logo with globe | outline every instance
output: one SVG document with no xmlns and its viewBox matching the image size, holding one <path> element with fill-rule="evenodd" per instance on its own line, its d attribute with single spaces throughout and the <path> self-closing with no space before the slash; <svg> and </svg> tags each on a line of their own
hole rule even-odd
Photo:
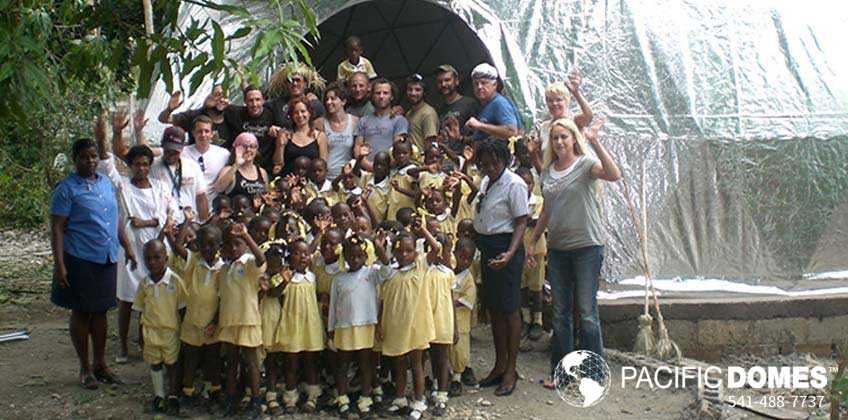
<svg viewBox="0 0 848 420">
<path fill-rule="evenodd" d="M 554 375 L 556 390 L 561 399 L 573 407 L 586 408 L 594 406 L 604 399 L 609 390 L 611 382 L 610 368 L 601 356 L 593 352 L 585 350 L 578 350 L 570 353 L 561 359 L 555 370 Z"/>
</svg>

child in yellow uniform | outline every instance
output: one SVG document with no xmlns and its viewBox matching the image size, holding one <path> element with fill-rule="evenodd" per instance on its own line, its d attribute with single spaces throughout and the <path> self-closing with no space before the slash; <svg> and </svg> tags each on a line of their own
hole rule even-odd
<svg viewBox="0 0 848 420">
<path fill-rule="evenodd" d="M 355 73 L 364 73 L 370 79 L 375 79 L 377 75 L 371 62 L 366 57 L 362 56 L 363 50 L 362 42 L 359 37 L 351 36 L 345 40 L 346 59 L 339 63 L 337 70 L 337 79 L 341 81 L 346 81 Z"/>
<path fill-rule="evenodd" d="M 457 226 L 457 235 L 459 239 L 466 238 L 470 240 L 471 242 L 476 243 L 476 232 L 473 225 L 473 220 L 467 219 L 462 219 Z M 480 261 L 481 255 L 478 249 L 475 252 L 469 269 L 478 287 L 482 287 L 481 280 L 481 265 Z M 482 323 L 486 323 L 485 313 L 481 313 L 481 307 L 479 304 L 475 304 L 472 313 L 472 326 L 476 325 L 478 321 Z M 477 293 L 478 300 L 474 303 L 480 303 L 480 293 Z"/>
<path fill-rule="evenodd" d="M 282 292 L 284 268 L 283 260 L 286 250 L 284 241 L 276 241 L 268 244 L 264 253 L 267 266 L 261 285 L 262 289 L 259 307 L 262 323 L 262 337 L 263 347 L 266 353 L 264 362 L 265 368 L 267 387 L 265 398 L 268 414 L 273 414 L 279 409 L 278 396 L 276 391 L 280 386 L 278 382 L 279 367 L 282 363 L 281 349 L 276 346 L 276 333 L 282 314 L 280 298 Z"/>
<path fill-rule="evenodd" d="M 182 280 L 167 267 L 167 251 L 164 243 L 158 239 L 153 239 L 144 244 L 144 258 L 149 274 L 139 285 L 133 305 L 134 310 L 141 312 L 140 321 L 144 335 L 143 354 L 144 360 L 151 365 L 151 377 L 155 396 L 152 402 L 154 412 L 165 412 L 170 415 L 179 416 L 179 400 L 177 396 L 176 367 L 180 349 L 179 331 L 180 321 L 178 310 L 182 307 L 181 294 Z M 166 403 L 165 384 L 166 375 L 168 382 L 168 394 Z"/>
<path fill-rule="evenodd" d="M 439 231 L 454 238 L 456 237 L 456 231 L 457 227 L 456 218 L 456 213 L 458 208 L 456 199 L 453 206 L 449 209 L 444 193 L 439 189 L 428 189 L 423 191 L 424 204 L 427 211 L 438 224 Z"/>
<path fill-rule="evenodd" d="M 343 247 L 347 271 L 337 273 L 332 281 L 328 319 L 328 329 L 335 347 L 338 351 L 338 362 L 335 369 L 335 383 L 338 396 L 335 401 L 338 412 L 343 418 L 350 413 L 349 408 L 350 400 L 348 394 L 348 364 L 355 357 L 359 368 L 362 392 L 357 404 L 358 412 L 363 418 L 371 414 L 372 398 L 372 386 L 374 378 L 374 367 L 372 357 L 378 320 L 378 286 L 385 279 L 384 274 L 391 271 L 386 266 L 367 265 L 366 240 L 354 234 L 344 240 Z M 376 238 L 378 245 L 374 248 L 382 260 L 387 259 L 384 252 L 385 238 L 381 236 Z"/>
<path fill-rule="evenodd" d="M 326 160 L 317 158 L 311 161 L 309 170 L 307 174 L 308 181 L 304 187 L 303 191 L 307 205 L 313 199 L 317 197 L 322 197 L 329 200 L 332 193 L 332 185 L 331 181 L 327 179 L 327 174 L 328 170 Z"/>
<path fill-rule="evenodd" d="M 264 271 L 265 257 L 251 237 L 242 223 L 236 223 L 225 232 L 224 239 L 223 256 L 228 262 L 224 279 L 219 283 L 219 317 L 218 340 L 223 344 L 227 359 L 226 374 L 227 416 L 235 415 L 238 403 L 236 384 L 240 358 L 244 364 L 248 384 L 252 394 L 250 409 L 255 413 L 261 412 L 261 404 L 259 388 L 259 358 L 258 351 L 263 342 L 259 302 L 260 282 Z"/>
<path fill-rule="evenodd" d="M 390 161 L 389 154 L 382 150 L 375 155 L 373 163 L 373 172 L 364 174 L 362 181 L 364 188 L 364 196 L 372 214 L 376 215 L 376 220 L 371 220 L 374 225 L 387 219 L 388 203 L 388 197 L 391 189 L 389 177 Z"/>
<path fill-rule="evenodd" d="M 183 287 L 186 310 L 181 327 L 180 338 L 183 344 L 184 365 L 182 382 L 183 394 L 189 401 L 197 399 L 194 381 L 194 374 L 198 366 L 202 366 L 210 403 L 215 403 L 220 400 L 221 388 L 221 376 L 220 345 L 215 336 L 219 303 L 219 284 L 225 274 L 224 263 L 218 255 L 221 247 L 222 237 L 221 229 L 213 225 L 204 225 L 197 233 L 197 250 L 187 251 L 184 243 L 178 239 L 173 247 L 177 255 L 187 255 Z"/>
<path fill-rule="evenodd" d="M 317 400 L 321 393 L 321 388 L 317 381 L 316 354 L 324 349 L 324 332 L 316 295 L 316 275 L 308 270 L 311 254 L 308 246 L 304 240 L 296 240 L 289 244 L 289 254 L 288 258 L 289 268 L 293 273 L 290 280 L 284 286 L 282 300 L 282 316 L 276 334 L 276 344 L 284 353 L 286 367 L 284 372 L 286 389 L 283 396 L 284 407 L 287 413 L 294 413 L 299 397 L 297 389 L 299 366 L 302 362 L 306 384 L 307 400 L 303 407 L 304 412 L 311 413 L 316 409 Z"/>
<path fill-rule="evenodd" d="M 545 278 L 545 256 L 547 252 L 546 240 L 540 240 L 535 245 L 533 254 L 538 263 L 533 267 L 528 266 L 524 268 L 521 287 L 524 295 L 526 304 L 522 309 L 522 314 L 525 323 L 529 323 L 528 336 L 533 341 L 540 339 L 543 334 L 542 301 L 542 294 Z M 543 197 L 532 192 L 535 183 L 533 175 L 530 168 L 522 167 L 515 171 L 525 182 L 528 186 L 528 204 L 530 212 L 530 216 L 524 236 L 525 248 L 530 249 L 529 242 L 543 207 Z"/>
<path fill-rule="evenodd" d="M 430 300 L 433 316 L 435 337 L 430 343 L 429 351 L 432 371 L 438 383 L 438 388 L 431 396 L 431 401 L 433 405 L 433 415 L 440 417 L 446 415 L 446 406 L 448 399 L 450 368 L 448 364 L 448 349 L 455 342 L 456 322 L 451 291 L 454 280 L 454 271 L 450 268 L 451 250 L 450 240 L 446 234 L 438 232 L 434 235 L 430 234 L 428 230 L 424 228 L 423 233 L 428 243 L 437 245 L 430 245 L 427 255 L 427 260 L 429 267 L 425 278 L 429 286 Z"/>
<path fill-rule="evenodd" d="M 347 203 L 350 196 L 361 196 L 364 190 L 360 187 L 361 181 L 355 174 L 353 165 L 349 163 L 344 165 L 339 176 L 334 179 L 332 183 L 332 190 L 333 204 L 340 203 Z"/>
<path fill-rule="evenodd" d="M 430 148 L 425 152 L 424 167 L 425 170 L 421 171 L 418 175 L 418 185 L 420 190 L 429 189 L 441 189 L 443 183 L 447 176 L 442 170 L 442 163 L 443 158 L 441 152 L 436 148 Z"/>
<path fill-rule="evenodd" d="M 459 238 L 455 244 L 454 257 L 456 262 L 454 282 L 452 286 L 452 291 L 456 321 L 457 335 L 457 341 L 450 347 L 449 358 L 452 371 L 452 381 L 449 392 L 450 397 L 462 394 L 462 384 L 472 386 L 476 384 L 473 372 L 468 365 L 470 358 L 470 334 L 472 318 L 472 314 L 477 298 L 475 278 L 470 269 L 474 255 L 477 251 L 475 243 L 467 238 Z"/>
<path fill-rule="evenodd" d="M 393 148 L 393 157 L 395 169 L 392 170 L 389 183 L 391 187 L 388 197 L 387 220 L 396 220 L 396 212 L 403 207 L 416 208 L 417 191 L 415 189 L 415 179 L 418 169 L 410 162 L 411 146 L 409 142 L 398 142 Z"/>
<path fill-rule="evenodd" d="M 456 217 L 457 220 L 462 220 L 466 219 L 473 220 L 476 213 L 475 208 L 472 202 L 478 192 L 479 179 L 475 182 L 474 178 L 461 171 L 454 171 L 451 175 L 460 180 L 458 197 L 451 197 L 459 199 L 459 209 L 457 210 Z M 453 194 L 457 194 L 455 189 Z"/>
<path fill-rule="evenodd" d="M 424 394 L 424 374 L 422 360 L 423 351 L 429 348 L 429 344 L 435 337 L 434 321 L 429 296 L 429 288 L 426 279 L 426 255 L 417 253 L 415 236 L 403 231 L 396 238 L 393 244 L 393 254 L 396 261 L 396 266 L 381 287 L 382 311 L 380 318 L 380 327 L 383 355 L 391 358 L 392 373 L 395 389 L 395 398 L 386 410 L 388 415 L 395 415 L 409 406 L 412 410 L 412 415 L 419 417 L 426 411 L 427 406 Z M 413 401 L 411 405 L 406 401 L 406 383 L 407 355 L 410 360 L 413 377 Z M 415 230 L 419 232 L 424 228 L 418 220 L 415 224 Z"/>
</svg>

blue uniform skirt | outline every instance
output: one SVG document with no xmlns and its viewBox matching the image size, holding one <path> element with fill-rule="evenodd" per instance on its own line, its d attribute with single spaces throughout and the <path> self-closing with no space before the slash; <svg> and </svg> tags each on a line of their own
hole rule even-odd
<svg viewBox="0 0 848 420">
<path fill-rule="evenodd" d="M 93 313 L 106 311 L 117 306 L 116 290 L 117 278 L 117 263 L 102 264 L 88 261 L 65 253 L 64 258 L 69 286 L 63 289 L 54 281 L 51 292 L 51 301 L 57 306 L 68 309 Z"/>
<path fill-rule="evenodd" d="M 503 234 L 487 235 L 478 234 L 477 241 L 477 247 L 481 253 L 481 258 L 480 262 L 482 282 L 481 293 L 483 305 L 489 310 L 508 313 L 519 310 L 521 300 L 520 291 L 525 255 L 523 244 L 517 249 L 514 255 L 504 268 L 496 270 L 489 266 L 489 261 L 508 250 L 512 237 L 512 232 Z"/>
</svg>

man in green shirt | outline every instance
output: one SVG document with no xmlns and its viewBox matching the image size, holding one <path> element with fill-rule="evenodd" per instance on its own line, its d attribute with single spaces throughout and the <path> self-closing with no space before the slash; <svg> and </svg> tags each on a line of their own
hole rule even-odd
<svg viewBox="0 0 848 420">
<path fill-rule="evenodd" d="M 438 116 L 434 108 L 424 101 L 425 91 L 426 86 L 422 76 L 418 74 L 414 74 L 407 79 L 406 88 L 406 94 L 407 100 L 410 106 L 406 114 L 406 118 L 409 124 L 409 137 L 413 144 L 423 153 L 429 147 L 425 147 L 426 139 L 437 135 L 439 127 L 438 122 Z"/>
</svg>

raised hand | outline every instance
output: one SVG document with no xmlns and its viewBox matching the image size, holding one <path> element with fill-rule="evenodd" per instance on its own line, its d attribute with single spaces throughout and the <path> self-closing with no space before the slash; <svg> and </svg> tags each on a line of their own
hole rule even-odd
<svg viewBox="0 0 848 420">
<path fill-rule="evenodd" d="M 112 115 L 112 126 L 113 132 L 119 132 L 123 130 L 129 123 L 129 118 L 127 114 L 127 110 L 123 107 L 119 107 Z"/>
<path fill-rule="evenodd" d="M 187 206 L 183 208 L 184 217 L 186 222 L 192 222 L 197 219 L 196 218 L 196 213 L 191 207 Z"/>
<path fill-rule="evenodd" d="M 463 157 L 467 160 L 471 160 L 474 156 L 474 149 L 470 146 L 465 146 L 463 149 L 462 153 Z"/>
<path fill-rule="evenodd" d="M 325 233 L 327 229 L 332 223 L 332 217 L 326 214 L 316 218 L 315 223 L 316 226 L 321 233 Z"/>
<path fill-rule="evenodd" d="M 248 235 L 248 231 L 243 223 L 236 223 L 232 225 L 231 229 L 231 233 L 234 235 L 241 236 L 243 237 Z"/>
<path fill-rule="evenodd" d="M 371 152 L 372 150 L 370 145 L 366 143 L 362 145 L 361 145 L 359 149 L 359 153 L 358 156 L 368 156 Z"/>
<path fill-rule="evenodd" d="M 584 136 L 588 142 L 593 143 L 597 141 L 598 134 L 601 128 L 605 123 L 607 121 L 607 117 L 602 114 L 594 118 L 590 126 L 584 130 Z"/>
<path fill-rule="evenodd" d="M 572 94 L 576 94 L 579 89 L 580 85 L 582 82 L 582 78 L 579 71 L 575 68 L 568 76 L 568 80 L 566 82 L 566 86 Z"/>
<path fill-rule="evenodd" d="M 239 146 L 235 148 L 235 165 L 237 168 L 243 166 L 246 162 L 246 160 L 244 156 L 244 148 L 243 146 Z"/>
<path fill-rule="evenodd" d="M 133 128 L 135 132 L 141 131 L 148 121 L 145 117 L 145 113 L 143 109 L 140 108 L 136 110 L 133 116 Z"/>
<path fill-rule="evenodd" d="M 173 110 L 177 108 L 183 103 L 182 98 L 182 94 L 180 91 L 176 91 L 172 93 L 168 103 L 168 109 Z"/>
<path fill-rule="evenodd" d="M 95 120 L 93 128 L 94 132 L 94 136 L 98 141 L 102 141 L 106 139 L 107 132 L 106 121 L 105 115 L 101 113 Z"/>
</svg>

